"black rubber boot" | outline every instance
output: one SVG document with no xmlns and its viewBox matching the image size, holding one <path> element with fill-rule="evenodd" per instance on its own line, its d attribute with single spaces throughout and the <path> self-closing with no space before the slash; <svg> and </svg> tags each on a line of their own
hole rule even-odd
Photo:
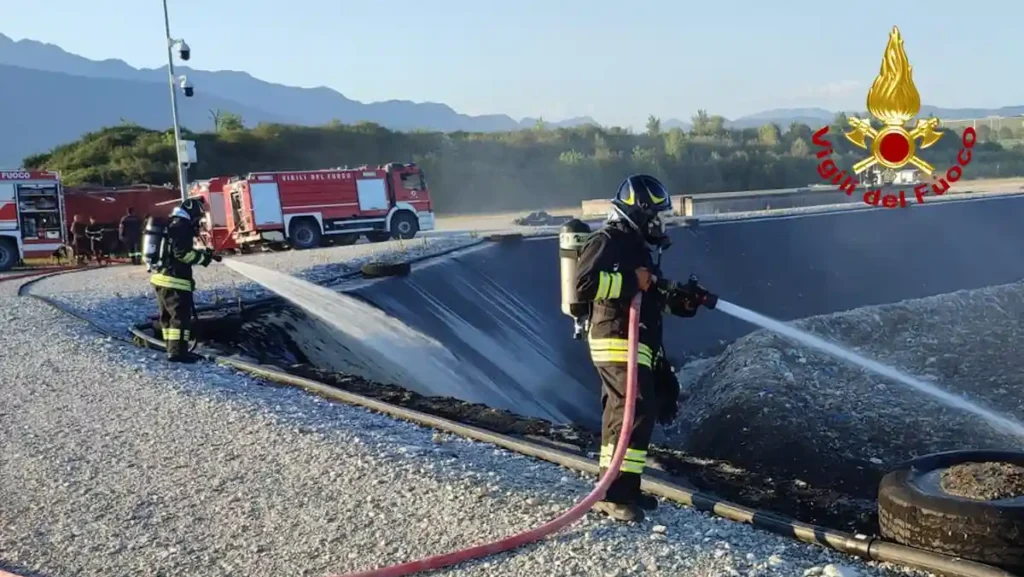
<svg viewBox="0 0 1024 577">
<path fill-rule="evenodd" d="M 170 362 L 191 364 L 198 361 L 198 357 L 192 354 L 188 350 L 188 342 L 179 340 L 166 341 L 167 355 Z"/>
<path fill-rule="evenodd" d="M 637 505 L 642 509 L 646 511 L 655 511 L 658 507 L 658 502 L 657 498 L 651 495 L 641 494 L 637 500 Z"/>
<path fill-rule="evenodd" d="M 599 501 L 593 506 L 593 510 L 600 512 L 615 520 L 625 522 L 639 522 L 643 521 L 645 517 L 643 509 L 634 504 L 628 504 L 616 503 L 608 501 Z"/>
</svg>

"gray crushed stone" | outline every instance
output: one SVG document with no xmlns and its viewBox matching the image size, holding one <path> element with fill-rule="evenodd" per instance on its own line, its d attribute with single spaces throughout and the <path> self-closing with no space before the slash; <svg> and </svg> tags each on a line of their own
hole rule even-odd
<svg viewBox="0 0 1024 577">
<path fill-rule="evenodd" d="M 976 462 L 957 465 L 942 471 L 940 478 L 941 489 L 948 494 L 970 499 L 983 501 L 1014 498 L 1024 496 L 1024 467 L 1010 463 L 1000 462 Z"/>
<path fill-rule="evenodd" d="M 594 480 L 551 465 L 314 397 L 293 389 L 267 386 L 225 368 L 206 365 L 171 367 L 158 354 L 110 340 L 33 299 L 15 296 L 14 281 L 0 286 L 0 445 L 0 567 L 9 571 L 50 575 L 324 576 L 400 562 L 524 530 L 548 520 L 586 494 Z M 915 573 L 860 561 L 665 503 L 640 526 L 617 526 L 592 514 L 556 536 L 531 547 L 445 571 L 442 575 L 693 575 L 891 575 Z M 85 312 L 124 290 L 124 272 L 111 269 L 85 273 L 93 300 L 76 303 Z M 60 282 L 73 289 L 75 274 Z"/>
<path fill-rule="evenodd" d="M 979 448 L 1020 449 L 1024 440 L 998 432 L 974 415 L 947 406 L 915 390 L 840 361 L 762 329 L 739 340 L 705 369 L 695 381 L 672 436 L 696 454 L 729 458 L 749 468 L 777 465 L 782 454 L 798 459 L 817 454 L 841 475 L 867 467 L 886 468 L 918 455 L 956 449 Z M 804 319 L 792 324 L 913 376 L 1019 420 L 1024 420 L 1024 358 L 1017 347 L 1024 333 L 1024 283 L 949 294 Z"/>
</svg>

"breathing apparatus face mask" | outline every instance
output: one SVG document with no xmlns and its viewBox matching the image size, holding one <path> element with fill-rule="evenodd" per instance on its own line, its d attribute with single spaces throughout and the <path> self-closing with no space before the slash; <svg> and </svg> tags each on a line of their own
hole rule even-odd
<svg viewBox="0 0 1024 577">
<path fill-rule="evenodd" d="M 647 221 L 643 231 L 645 240 L 649 244 L 653 247 L 663 250 L 668 249 L 671 245 L 671 238 L 667 235 L 665 223 L 660 213 L 655 215 Z"/>
</svg>

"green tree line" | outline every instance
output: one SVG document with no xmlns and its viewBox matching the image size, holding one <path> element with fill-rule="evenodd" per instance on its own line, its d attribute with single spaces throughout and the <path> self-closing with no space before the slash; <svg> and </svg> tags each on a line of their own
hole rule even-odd
<svg viewBox="0 0 1024 577">
<path fill-rule="evenodd" d="M 196 141 L 199 160 L 190 170 L 191 179 L 244 174 L 251 171 L 315 169 L 392 162 L 415 162 L 423 168 L 438 210 L 445 213 L 548 208 L 576 205 L 580 200 L 610 196 L 627 173 L 648 172 L 661 177 L 674 193 L 699 193 L 796 187 L 820 182 L 816 172 L 818 147 L 813 144 L 813 133 L 822 127 L 795 123 L 783 128 L 772 123 L 758 128 L 727 129 L 725 119 L 700 110 L 692 119 L 693 128 L 663 130 L 659 118 L 650 116 L 643 134 L 616 127 L 547 128 L 541 120 L 534 129 L 501 133 L 396 132 L 371 123 L 348 125 L 337 123 L 316 127 L 264 123 L 248 130 L 238 115 L 211 111 L 218 129 L 207 133 L 186 132 L 184 137 Z M 113 186 L 140 183 L 162 184 L 175 181 L 173 134 L 124 123 L 84 135 L 80 140 L 25 159 L 25 167 L 60 170 L 69 185 L 86 183 Z M 964 178 L 1024 176 L 1024 147 L 1011 131 L 978 128 L 979 140 Z M 834 148 L 833 160 L 844 169 L 868 155 L 841 136 L 848 128 L 845 116 L 838 115 L 826 136 Z M 920 155 L 941 171 L 953 164 L 962 142 L 958 131 L 943 129 L 944 137 Z"/>
</svg>

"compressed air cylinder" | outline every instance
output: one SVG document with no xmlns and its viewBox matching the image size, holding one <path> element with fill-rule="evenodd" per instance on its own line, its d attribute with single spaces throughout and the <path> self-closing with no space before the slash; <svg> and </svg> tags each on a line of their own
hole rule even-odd
<svg viewBox="0 0 1024 577">
<path fill-rule="evenodd" d="M 580 303 L 576 293 L 576 285 L 577 263 L 580 250 L 590 235 L 592 230 L 589 225 L 577 219 L 571 219 L 560 228 L 559 243 L 560 273 L 561 287 L 561 309 L 563 313 L 575 319 L 587 314 L 588 310 L 587 303 Z"/>
<path fill-rule="evenodd" d="M 145 221 L 143 236 L 143 260 L 147 266 L 147 270 L 152 270 L 158 267 L 160 258 L 161 245 L 165 232 L 165 228 L 164 224 L 161 220 L 154 217 L 150 217 Z"/>
</svg>

